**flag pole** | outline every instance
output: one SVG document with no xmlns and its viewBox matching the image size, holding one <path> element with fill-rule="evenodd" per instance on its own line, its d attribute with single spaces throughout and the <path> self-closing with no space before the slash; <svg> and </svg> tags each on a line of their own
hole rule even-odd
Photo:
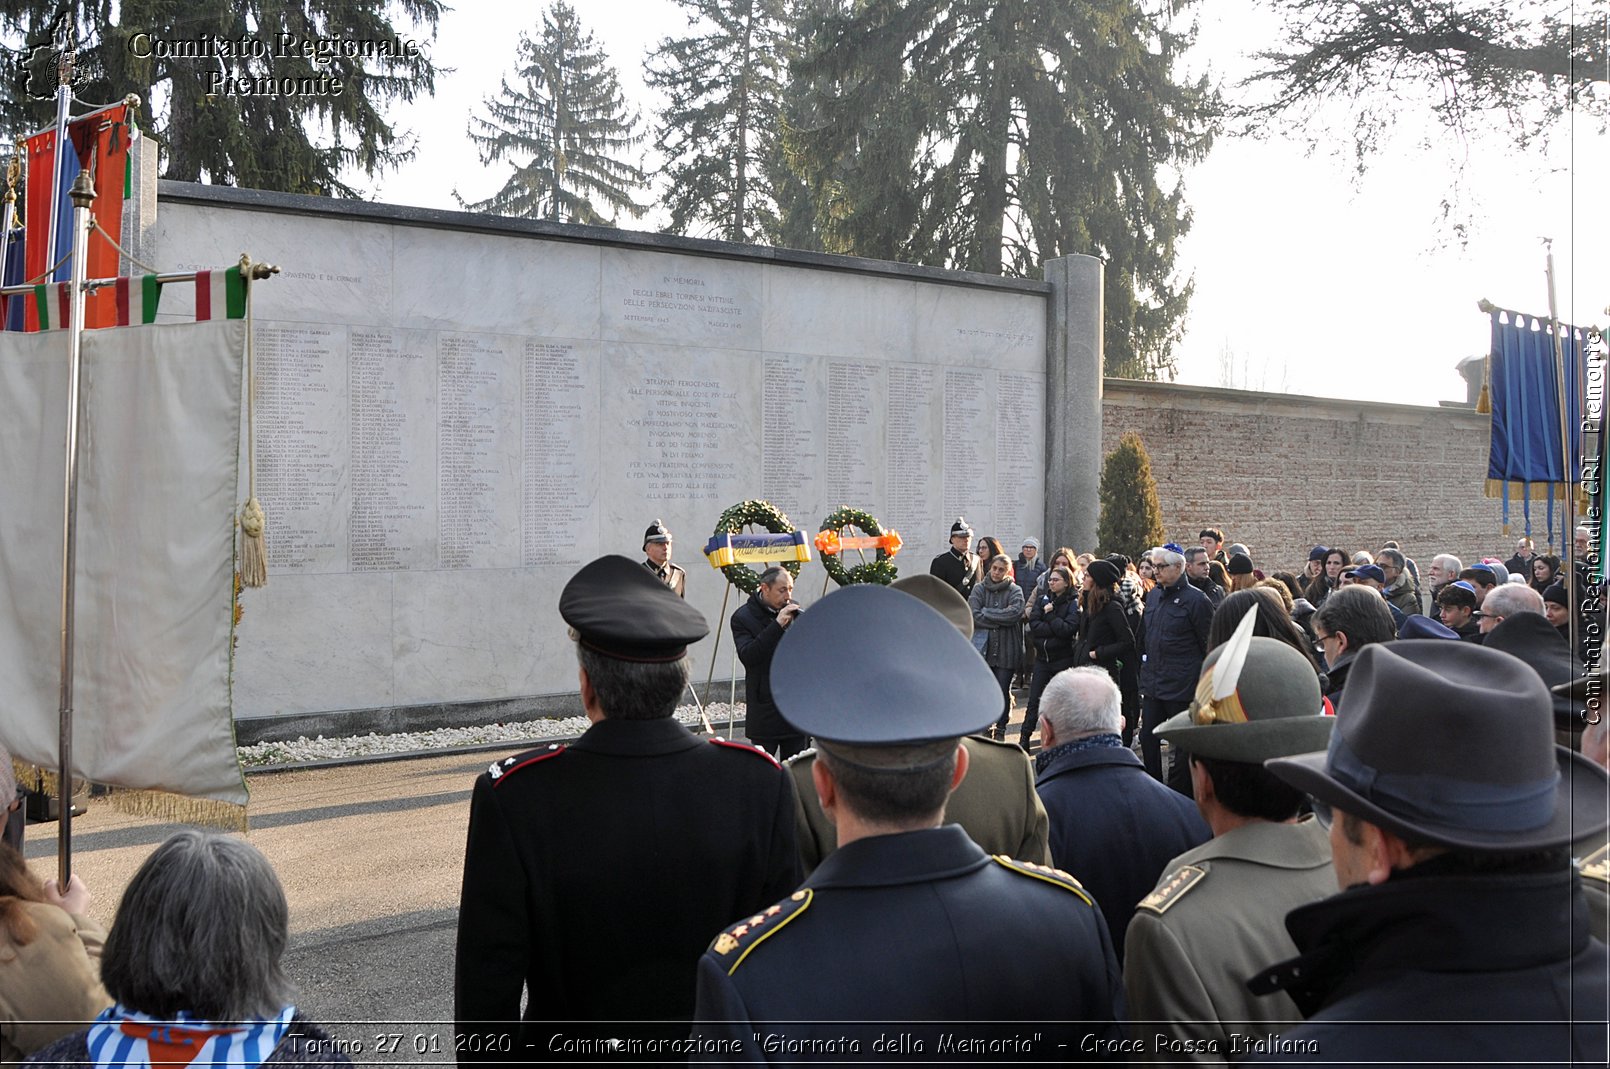
<svg viewBox="0 0 1610 1069">
<path fill-rule="evenodd" d="M 82 336 L 85 316 L 85 298 L 82 291 L 91 206 L 96 194 L 87 172 L 80 172 L 70 194 L 74 207 L 69 291 L 70 295 L 68 373 L 61 613 L 58 805 L 58 892 L 67 894 L 71 877 L 72 759 L 76 535 L 78 479 L 78 439 L 81 393 Z"/>
<path fill-rule="evenodd" d="M 48 181 L 49 195 L 47 242 L 44 263 L 54 263 L 58 239 L 57 207 L 60 195 L 59 184 L 65 147 L 68 137 L 68 123 L 72 96 L 71 83 L 76 63 L 75 52 L 68 45 L 69 22 L 64 21 L 58 44 L 62 51 L 58 63 L 58 81 L 54 147 L 51 171 Z M 46 282 L 57 281 L 52 277 Z"/>
<path fill-rule="evenodd" d="M 15 224 L 16 206 L 16 183 L 20 173 L 20 149 L 19 154 L 12 157 L 7 166 L 6 181 L 6 189 L 3 195 L 3 220 L 0 220 L 0 285 L 4 282 L 4 270 L 9 252 L 12 230 Z M 0 329 L 4 329 L 1 323 Z"/>
<path fill-rule="evenodd" d="M 1550 327 L 1559 379 L 1560 428 L 1562 456 L 1563 511 L 1562 551 L 1566 562 L 1568 583 L 1561 584 L 1571 590 L 1575 601 L 1579 604 L 1584 593 L 1577 589 L 1576 551 L 1575 546 L 1576 506 L 1575 493 L 1579 484 L 1571 478 L 1573 456 L 1570 451 L 1570 427 L 1577 415 L 1567 410 L 1570 393 L 1568 386 L 1573 369 L 1567 367 L 1557 308 L 1552 239 L 1546 237 L 1546 273 L 1550 319 Z M 1567 615 L 1569 652 L 1574 661 L 1578 653 L 1578 616 L 1574 605 Z"/>
</svg>

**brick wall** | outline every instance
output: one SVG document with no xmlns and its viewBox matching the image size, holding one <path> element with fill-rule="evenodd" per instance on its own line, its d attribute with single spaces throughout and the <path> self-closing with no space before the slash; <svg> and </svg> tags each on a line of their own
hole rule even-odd
<svg viewBox="0 0 1610 1069">
<path fill-rule="evenodd" d="M 1168 538 L 1189 546 L 1203 526 L 1215 526 L 1252 549 L 1255 563 L 1264 570 L 1300 570 L 1313 543 L 1374 551 L 1394 538 L 1424 569 L 1437 552 L 1452 552 L 1468 564 L 1484 555 L 1510 556 L 1523 525 L 1518 502 L 1512 508 L 1512 537 L 1502 534 L 1499 502 L 1483 497 L 1490 417 L 1463 408 L 1433 408 L 1110 379 L 1104 384 L 1102 451 L 1109 454 L 1125 431 L 1137 431 L 1149 452 Z M 1541 547 L 1546 529 L 1541 510 L 1534 510 L 1533 534 Z"/>
</svg>

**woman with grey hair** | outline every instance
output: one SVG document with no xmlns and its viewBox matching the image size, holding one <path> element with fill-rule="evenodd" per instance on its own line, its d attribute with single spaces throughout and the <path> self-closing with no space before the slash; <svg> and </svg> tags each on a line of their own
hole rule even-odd
<svg viewBox="0 0 1610 1069">
<path fill-rule="evenodd" d="M 102 953 L 102 983 L 115 1002 L 88 1030 L 74 1033 L 34 1053 L 27 1062 L 61 1066 L 144 1067 L 173 1062 L 252 1069 L 260 1065 L 350 1064 L 339 1042 L 298 1013 L 290 1002 L 292 987 L 279 965 L 288 940 L 288 907 L 283 890 L 269 862 L 250 843 L 227 836 L 184 829 L 170 838 L 147 859 L 125 889 Z"/>
</svg>

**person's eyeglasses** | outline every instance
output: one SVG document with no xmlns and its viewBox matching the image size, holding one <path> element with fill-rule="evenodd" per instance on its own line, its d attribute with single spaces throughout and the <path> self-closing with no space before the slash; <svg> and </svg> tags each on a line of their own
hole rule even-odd
<svg viewBox="0 0 1610 1069">
<path fill-rule="evenodd" d="M 1473 619 L 1482 619 L 1491 615 L 1478 610 L 1472 612 L 1471 617 Z"/>
<path fill-rule="evenodd" d="M 1322 827 L 1329 829 L 1332 825 L 1334 813 L 1331 806 L 1315 797 L 1310 796 L 1310 803 L 1316 819 Z"/>
</svg>

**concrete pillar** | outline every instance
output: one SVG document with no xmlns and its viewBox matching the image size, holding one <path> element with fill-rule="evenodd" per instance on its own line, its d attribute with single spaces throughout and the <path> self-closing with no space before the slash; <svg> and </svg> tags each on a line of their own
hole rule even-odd
<svg viewBox="0 0 1610 1069">
<path fill-rule="evenodd" d="M 158 165 L 158 146 L 150 136 L 142 136 L 131 145 L 132 176 L 131 195 L 125 200 L 120 239 L 121 246 L 134 257 L 160 270 L 171 270 L 172 266 L 155 262 L 155 228 L 157 207 Z M 137 275 L 145 273 L 143 268 L 124 262 L 120 266 L 120 274 Z"/>
<path fill-rule="evenodd" d="M 1074 547 L 1081 552 L 1096 550 L 1102 434 L 1104 263 L 1094 256 L 1076 255 L 1046 261 L 1043 278 L 1052 286 L 1047 325 L 1047 417 L 1045 471 L 1047 553 L 1060 544 Z"/>
</svg>

